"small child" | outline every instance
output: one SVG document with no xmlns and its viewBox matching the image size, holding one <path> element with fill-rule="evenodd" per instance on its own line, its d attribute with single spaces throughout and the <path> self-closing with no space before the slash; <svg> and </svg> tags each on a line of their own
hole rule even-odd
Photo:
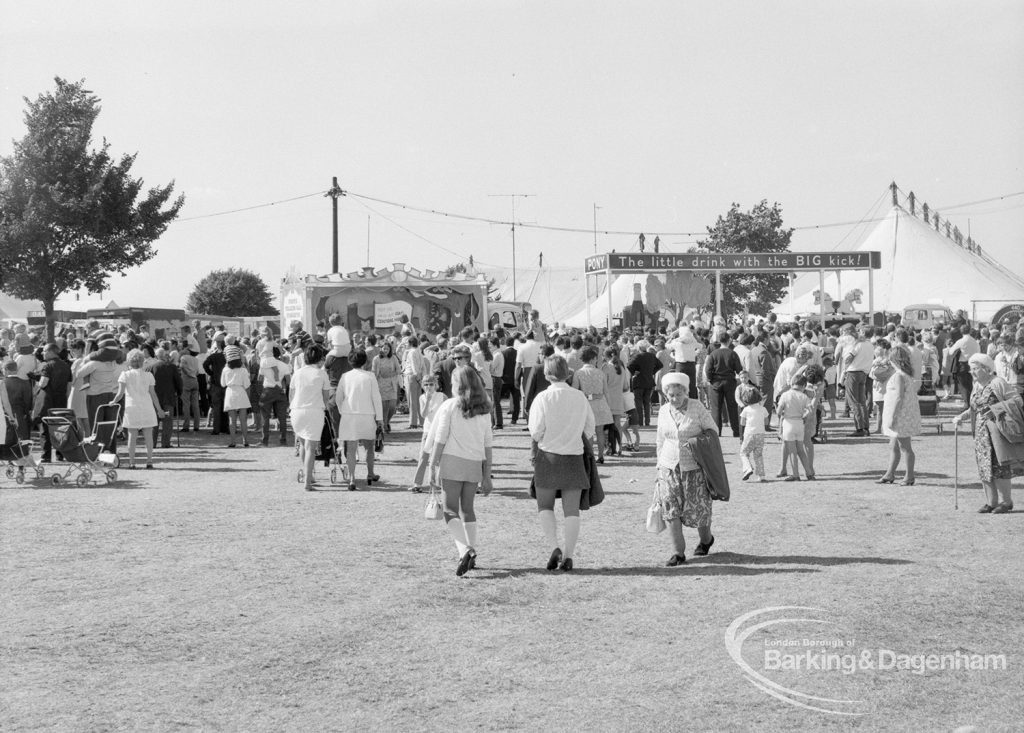
<svg viewBox="0 0 1024 733">
<path fill-rule="evenodd" d="M 880 434 L 882 430 L 883 410 L 887 381 L 895 373 L 895 369 L 889 360 L 888 356 L 891 344 L 884 338 L 879 338 L 875 343 L 875 357 L 868 375 L 872 382 L 872 395 L 877 417 L 876 434 Z"/>
<path fill-rule="evenodd" d="M 825 356 L 823 359 L 823 364 L 825 368 L 824 380 L 825 388 L 824 398 L 829 403 L 830 416 L 830 420 L 836 420 L 836 401 L 838 390 L 838 370 L 834 364 L 834 360 L 832 356 Z"/>
<path fill-rule="evenodd" d="M 433 447 L 430 443 L 430 433 L 432 424 L 439 408 L 445 401 L 445 395 L 437 391 L 437 380 L 433 374 L 429 373 L 422 378 L 421 385 L 423 392 L 419 398 L 420 412 L 422 424 L 421 450 L 413 483 L 409 488 L 409 492 L 420 493 L 423 487 L 423 483 L 429 463 L 430 455 Z"/>
<path fill-rule="evenodd" d="M 822 399 L 824 394 L 824 370 L 821 366 L 814 364 L 809 364 L 804 371 L 804 375 L 807 380 L 807 386 L 804 391 L 811 403 L 811 410 L 804 422 L 804 446 L 807 456 L 807 464 L 809 477 L 817 476 L 814 467 L 814 446 L 818 442 L 818 435 L 823 415 Z"/>
<path fill-rule="evenodd" d="M 626 412 L 625 424 L 622 431 L 623 436 L 631 435 L 631 441 L 627 444 L 624 442 L 624 449 L 633 452 L 639 451 L 640 447 L 639 416 L 636 408 L 635 395 L 632 391 L 627 391 L 623 393 L 624 404 Z"/>
<path fill-rule="evenodd" d="M 740 450 L 743 472 L 742 480 L 746 481 L 756 472 L 755 482 L 763 482 L 765 478 L 763 451 L 766 432 L 765 427 L 768 417 L 767 409 L 760 403 L 762 398 L 758 389 L 752 385 L 744 385 L 740 393 L 741 401 L 745 405 L 740 414 L 740 423 L 744 428 L 743 439 Z"/>
<path fill-rule="evenodd" d="M 804 440 L 805 420 L 812 412 L 811 400 L 805 392 L 807 385 L 807 380 L 803 373 L 797 373 L 791 380 L 790 387 L 780 396 L 777 407 L 781 422 L 781 437 L 784 442 L 782 468 L 778 476 L 786 481 L 799 481 L 799 463 L 803 464 L 809 480 L 815 479 L 813 469 L 808 463 Z M 787 475 L 786 468 L 787 458 L 792 461 L 793 475 Z"/>
</svg>

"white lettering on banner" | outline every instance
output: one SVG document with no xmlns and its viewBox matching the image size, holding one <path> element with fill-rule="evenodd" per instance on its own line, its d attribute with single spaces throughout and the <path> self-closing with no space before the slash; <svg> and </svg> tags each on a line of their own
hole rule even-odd
<svg viewBox="0 0 1024 733">
<path fill-rule="evenodd" d="M 282 305 L 282 311 L 283 319 L 286 324 L 293 320 L 297 320 L 301 321 L 303 317 L 303 300 L 299 292 L 294 290 L 288 292 L 284 297 Z"/>
<path fill-rule="evenodd" d="M 374 328 L 388 328 L 400 324 L 400 317 L 404 315 L 411 318 L 412 313 L 412 305 L 404 301 L 393 301 L 391 302 L 374 304 Z"/>
</svg>

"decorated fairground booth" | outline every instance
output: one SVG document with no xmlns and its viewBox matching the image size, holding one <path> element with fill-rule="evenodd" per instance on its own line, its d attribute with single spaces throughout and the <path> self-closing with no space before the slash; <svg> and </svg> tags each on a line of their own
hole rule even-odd
<svg viewBox="0 0 1024 733">
<path fill-rule="evenodd" d="M 291 320 L 300 320 L 307 329 L 334 313 L 341 313 L 345 327 L 352 333 L 391 330 L 408 321 L 417 329 L 433 333 L 456 333 L 467 325 L 475 325 L 482 331 L 486 330 L 486 309 L 488 282 L 485 276 L 418 270 L 399 262 L 389 267 L 378 269 L 368 267 L 355 272 L 319 276 L 290 273 L 282 282 L 280 312 L 285 333 Z"/>
<path fill-rule="evenodd" d="M 868 311 L 874 313 L 874 271 L 881 268 L 881 253 L 877 251 L 832 252 L 730 253 L 665 253 L 657 254 L 613 253 L 590 256 L 585 262 L 586 313 L 580 315 L 589 323 L 605 322 L 611 329 L 619 310 L 624 325 L 645 325 L 643 318 L 656 319 L 670 311 L 676 320 L 685 317 L 687 309 L 702 306 L 710 301 L 710 283 L 705 276 L 714 275 L 716 286 L 715 315 L 722 315 L 721 296 L 721 278 L 731 274 L 757 272 L 789 273 L 791 280 L 795 273 L 816 273 L 822 285 L 818 291 L 823 293 L 826 272 L 862 270 L 867 272 Z M 819 297 L 818 308 L 823 322 L 838 305 Z"/>
</svg>

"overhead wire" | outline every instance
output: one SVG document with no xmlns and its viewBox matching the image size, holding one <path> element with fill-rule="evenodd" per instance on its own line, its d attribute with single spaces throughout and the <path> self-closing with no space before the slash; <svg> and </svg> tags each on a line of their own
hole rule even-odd
<svg viewBox="0 0 1024 733">
<path fill-rule="evenodd" d="M 224 211 L 176 219 L 178 222 L 191 221 L 216 217 L 237 213 L 258 209 L 296 201 L 317 196 L 322 196 L 327 192 L 322 190 L 316 192 L 281 200 L 270 202 Z"/>
</svg>

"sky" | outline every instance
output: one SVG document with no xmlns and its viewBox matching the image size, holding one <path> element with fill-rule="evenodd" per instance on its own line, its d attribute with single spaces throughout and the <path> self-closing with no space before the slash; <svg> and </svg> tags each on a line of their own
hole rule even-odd
<svg viewBox="0 0 1024 733">
<path fill-rule="evenodd" d="M 285 2 L 0 2 L 0 156 L 24 133 L 24 100 L 54 89 L 53 77 L 81 80 L 103 101 L 93 138 L 108 140 L 114 153 L 138 153 L 133 173 L 153 185 L 174 181 L 187 204 L 156 245 L 158 256 L 112 281 L 104 296 L 122 306 L 181 307 L 197 281 L 213 269 L 243 267 L 261 274 L 275 296 L 287 272 L 323 274 L 331 270 L 331 200 L 322 196 L 334 176 L 349 195 L 338 199 L 342 272 L 399 262 L 434 270 L 465 260 L 510 267 L 513 256 L 510 228 L 371 201 L 363 196 L 418 208 L 508 222 L 515 209 L 517 272 L 543 265 L 582 268 L 584 257 L 598 251 L 635 249 L 640 231 L 668 252 L 688 249 L 734 203 L 747 210 L 763 199 L 780 204 L 787 227 L 813 227 L 882 217 L 888 211 L 890 182 L 928 202 L 1011 269 L 1024 273 L 1024 194 L 1024 150 L 1024 3 L 1014 0 L 807 2 L 743 0 L 700 2 L 531 1 Z M 794 250 L 850 250 L 871 227 L 865 223 L 796 230 Z M 577 232 L 550 231 L 528 225 L 574 228 Z"/>
</svg>

